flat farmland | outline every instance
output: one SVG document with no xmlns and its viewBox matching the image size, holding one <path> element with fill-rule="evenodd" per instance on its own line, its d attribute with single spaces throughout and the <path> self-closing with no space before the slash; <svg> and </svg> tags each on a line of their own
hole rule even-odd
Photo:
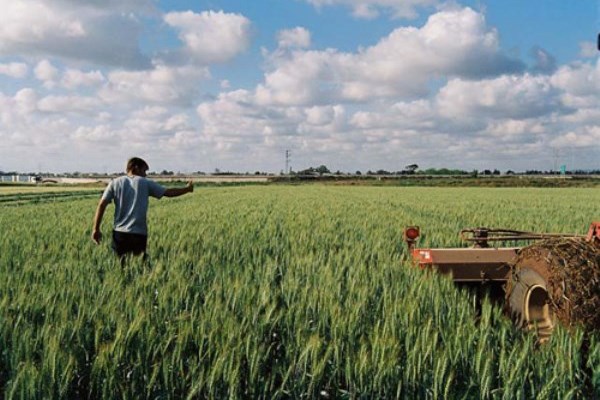
<svg viewBox="0 0 600 400">
<path fill-rule="evenodd" d="M 434 188 L 313 185 L 270 185 L 230 187 L 197 187 L 192 195 L 151 202 L 149 213 L 149 264 L 133 258 L 123 269 L 109 249 L 113 206 L 109 206 L 103 225 L 105 241 L 98 247 L 89 239 L 93 215 L 101 188 L 82 195 L 79 190 L 59 201 L 38 201 L 33 197 L 14 202 L 1 200 L 18 194 L 0 192 L 0 391 L 5 399 L 58 398 L 129 399 L 208 398 L 470 398 L 493 399 L 534 398 L 589 398 L 600 395 L 600 336 L 558 327 L 550 341 L 539 347 L 533 335 L 516 329 L 498 306 L 485 299 L 480 302 L 471 291 L 457 287 L 447 278 L 412 268 L 401 236 L 405 225 L 421 226 L 421 247 L 465 247 L 457 235 L 461 228 L 485 226 L 544 232 L 585 233 L 591 221 L 600 219 L 598 204 L 600 188 Z"/>
<path fill-rule="evenodd" d="M 67 186 L 39 186 L 26 184 L 18 185 L 0 185 L 0 206 L 15 205 L 26 205 L 62 201 L 71 201 L 76 199 L 97 197 L 101 194 L 103 189 L 101 185 L 77 186 L 73 185 Z"/>
</svg>

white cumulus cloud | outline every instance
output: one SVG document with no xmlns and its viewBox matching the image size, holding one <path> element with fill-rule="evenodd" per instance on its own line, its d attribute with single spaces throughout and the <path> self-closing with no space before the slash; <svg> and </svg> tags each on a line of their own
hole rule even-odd
<svg viewBox="0 0 600 400">
<path fill-rule="evenodd" d="M 47 60 L 41 60 L 36 66 L 34 70 L 35 75 L 37 79 L 43 82 L 44 86 L 51 88 L 55 85 L 57 79 L 59 74 L 59 70 Z"/>
<path fill-rule="evenodd" d="M 21 114 L 25 115 L 37 110 L 37 104 L 38 96 L 37 92 L 33 89 L 29 88 L 25 88 L 20 90 L 15 94 L 14 98 L 14 102 L 16 106 L 16 110 Z"/>
<path fill-rule="evenodd" d="M 311 36 L 310 32 L 306 28 L 300 27 L 296 27 L 296 28 L 279 31 L 277 35 L 278 45 L 281 48 L 306 48 L 310 47 L 311 41 Z"/>
<path fill-rule="evenodd" d="M 598 148 L 600 141 L 600 129 L 597 125 L 592 127 L 586 127 L 577 131 L 570 131 L 559 136 L 552 140 L 551 145 L 556 148 L 569 148 L 573 147 L 578 148 Z"/>
<path fill-rule="evenodd" d="M 27 64 L 14 62 L 4 64 L 0 63 L 0 74 L 5 75 L 12 78 L 24 78 L 28 74 L 29 70 Z"/>
<path fill-rule="evenodd" d="M 594 64 L 580 63 L 564 66 L 558 69 L 552 77 L 553 84 L 558 87 L 573 95 L 580 96 L 592 96 L 597 98 L 600 91 L 600 59 Z"/>
<path fill-rule="evenodd" d="M 440 112 L 447 117 L 464 118 L 500 117 L 515 119 L 531 118 L 556 112 L 569 112 L 560 101 L 560 91 L 555 88 L 547 77 L 526 74 L 521 76 L 507 75 L 492 79 L 479 81 L 469 81 L 454 79 L 441 89 L 437 97 L 438 104 Z"/>
<path fill-rule="evenodd" d="M 116 70 L 109 73 L 107 78 L 109 82 L 100 90 L 100 96 L 108 102 L 129 102 L 133 100 L 145 102 L 168 104 L 185 104 L 190 102 L 198 92 L 197 84 L 202 80 L 208 77 L 207 69 L 193 66 L 171 67 L 158 64 L 154 69 L 145 71 L 134 71 Z"/>
<path fill-rule="evenodd" d="M 107 65 L 115 65 L 131 67 L 140 67 L 149 64 L 138 48 L 138 39 L 141 29 L 140 22 L 129 14 L 120 13 L 112 9 L 90 8 L 88 2 L 82 2 L 51 0 L 20 0 L 3 2 L 0 17 L 0 55 L 9 56 L 16 54 L 32 57 L 58 57 L 63 59 L 85 61 Z"/>
<path fill-rule="evenodd" d="M 166 23 L 179 31 L 179 37 L 185 45 L 182 55 L 202 64 L 220 63 L 230 60 L 247 49 L 250 42 L 250 31 L 251 23 L 247 18 L 239 14 L 226 13 L 222 11 L 205 11 L 201 13 L 195 13 L 191 11 L 184 12 L 172 12 L 165 15 L 164 19 Z"/>
<path fill-rule="evenodd" d="M 64 73 L 62 77 L 61 82 L 62 86 L 68 89 L 73 89 L 81 87 L 90 86 L 94 86 L 102 84 L 105 80 L 104 74 L 98 70 L 88 72 L 84 72 L 80 70 L 74 69 L 67 69 Z"/>
<path fill-rule="evenodd" d="M 73 96 L 57 96 L 53 95 L 51 96 L 47 96 L 39 100 L 37 107 L 41 112 L 62 113 L 60 114 L 69 113 L 90 113 L 95 114 L 95 112 L 103 103 L 95 97 Z"/>
<path fill-rule="evenodd" d="M 379 98 L 424 96 L 429 91 L 428 84 L 432 79 L 442 77 L 462 77 L 472 79 L 520 71 L 525 67 L 523 63 L 505 56 L 500 52 L 497 32 L 487 27 L 483 16 L 469 8 L 440 11 L 431 16 L 422 28 L 398 28 L 372 46 L 353 53 L 342 53 L 334 50 L 316 51 L 294 51 L 289 54 L 276 52 L 271 56 L 272 68 L 266 75 L 264 83 L 257 88 L 257 95 L 262 103 L 306 105 L 313 102 L 342 101 L 366 101 Z"/>
</svg>

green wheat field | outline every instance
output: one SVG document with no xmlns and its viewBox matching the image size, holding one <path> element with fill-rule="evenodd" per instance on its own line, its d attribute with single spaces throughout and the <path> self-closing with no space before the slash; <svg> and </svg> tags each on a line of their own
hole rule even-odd
<svg viewBox="0 0 600 400">
<path fill-rule="evenodd" d="M 98 247 L 90 239 L 92 220 L 101 189 L 65 193 L 0 191 L 0 398 L 11 399 L 374 399 L 563 399 L 600 397 L 600 336 L 558 327 L 550 342 L 540 346 L 533 335 L 516 329 L 498 305 L 486 299 L 480 303 L 473 291 L 455 286 L 448 278 L 412 268 L 401 236 L 405 225 L 419 225 L 423 233 L 419 246 L 444 247 L 466 246 L 457 236 L 461 228 L 484 226 L 547 232 L 585 233 L 591 221 L 600 219 L 598 204 L 600 189 L 470 188 L 420 188 L 318 185 L 272 185 L 268 186 L 197 187 L 193 194 L 172 199 L 152 200 L 149 212 L 149 264 L 133 258 L 124 269 L 110 250 L 113 205 L 109 206 L 103 225 L 104 242 Z"/>
</svg>

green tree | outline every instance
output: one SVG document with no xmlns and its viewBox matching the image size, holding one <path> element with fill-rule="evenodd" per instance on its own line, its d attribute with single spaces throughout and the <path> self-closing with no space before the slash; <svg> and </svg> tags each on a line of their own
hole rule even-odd
<svg viewBox="0 0 600 400">
<path fill-rule="evenodd" d="M 314 170 L 319 173 L 321 175 L 325 174 L 330 173 L 330 171 L 325 165 L 321 165 Z"/>
</svg>

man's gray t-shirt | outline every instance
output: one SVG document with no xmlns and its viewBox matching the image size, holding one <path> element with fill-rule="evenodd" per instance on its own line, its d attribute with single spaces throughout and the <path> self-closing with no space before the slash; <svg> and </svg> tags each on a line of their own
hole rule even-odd
<svg viewBox="0 0 600 400">
<path fill-rule="evenodd" d="M 159 184 L 151 180 L 144 177 L 133 175 L 135 176 L 122 176 L 111 181 L 103 193 L 102 199 L 109 202 L 114 201 L 115 205 L 114 224 L 114 231 L 147 235 L 147 212 L 149 200 L 149 196 L 159 199 L 165 194 L 166 188 Z"/>
</svg>

